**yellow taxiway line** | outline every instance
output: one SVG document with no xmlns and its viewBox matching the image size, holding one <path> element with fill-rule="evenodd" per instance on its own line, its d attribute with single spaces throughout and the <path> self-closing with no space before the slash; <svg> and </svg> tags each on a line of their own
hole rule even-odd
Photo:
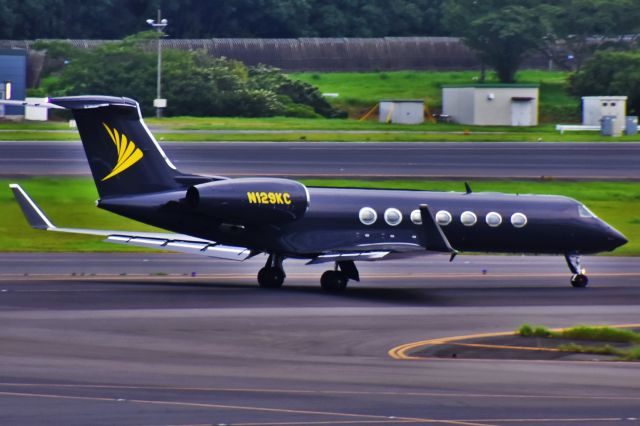
<svg viewBox="0 0 640 426">
<path fill-rule="evenodd" d="M 510 331 L 506 332 L 483 333 L 449 337 L 425 340 L 413 342 L 397 346 L 388 351 L 388 355 L 392 358 L 398 360 L 419 360 L 430 359 L 426 357 L 418 357 L 409 355 L 410 352 L 423 347 L 449 344 L 466 345 L 470 345 L 482 347 L 487 347 L 498 348 L 498 345 L 466 344 L 457 343 L 466 340 L 484 338 L 508 336 L 515 336 L 518 332 Z M 629 328 L 640 328 L 640 324 L 623 324 L 619 325 L 602 325 L 602 327 Z M 523 349 L 530 350 L 538 348 L 525 348 L 513 346 L 503 346 L 502 349 Z M 561 332 L 568 328 L 555 328 L 550 331 Z"/>
</svg>

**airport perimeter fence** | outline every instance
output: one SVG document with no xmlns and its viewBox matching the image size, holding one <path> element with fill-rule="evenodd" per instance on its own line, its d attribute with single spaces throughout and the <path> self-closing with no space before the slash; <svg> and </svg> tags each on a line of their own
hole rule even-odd
<svg viewBox="0 0 640 426">
<path fill-rule="evenodd" d="M 163 39 L 164 48 L 173 48 L 185 50 L 203 50 L 213 56 L 221 56 L 242 61 L 248 65 L 264 64 L 280 68 L 288 72 L 303 71 L 334 72 L 363 71 L 422 70 L 444 71 L 449 70 L 479 69 L 481 64 L 474 53 L 457 37 L 386 37 L 384 38 L 307 38 L 285 39 L 226 38 L 202 39 Z M 24 41 L 0 40 L 0 48 L 16 48 L 29 50 L 29 83 L 37 82 L 42 66 L 42 54 L 29 49 L 35 41 Z M 523 68 L 545 69 L 549 66 L 548 59 L 540 53 L 531 53 L 523 63 Z M 66 40 L 73 45 L 80 48 L 91 48 L 109 41 L 105 40 Z M 150 48 L 153 48 L 155 42 L 151 42 Z"/>
</svg>

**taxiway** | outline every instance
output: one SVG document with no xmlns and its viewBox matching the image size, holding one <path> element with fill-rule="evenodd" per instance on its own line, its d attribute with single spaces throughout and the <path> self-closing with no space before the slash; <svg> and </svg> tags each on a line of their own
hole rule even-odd
<svg viewBox="0 0 640 426">
<path fill-rule="evenodd" d="M 303 142 L 173 142 L 163 144 L 163 148 L 176 166 L 183 172 L 230 176 L 273 176 L 335 178 L 369 178 L 492 179 L 538 179 L 542 178 L 600 180 L 640 180 L 640 143 L 507 143 L 481 143 L 395 142 L 391 143 Z M 90 175 L 87 163 L 80 142 L 0 142 L 0 175 L 7 177 L 61 175 Z"/>
<path fill-rule="evenodd" d="M 25 425 L 52 424 L 81 425 L 295 425 L 430 424 L 469 425 L 638 425 L 640 414 L 640 369 L 633 363 L 505 361 L 458 359 L 404 361 L 391 358 L 387 352 L 395 346 L 425 339 L 512 330 L 525 322 L 561 327 L 582 323 L 615 325 L 640 321 L 640 261 L 622 257 L 586 257 L 592 283 L 585 289 L 571 289 L 562 257 L 460 256 L 451 264 L 442 256 L 361 265 L 363 283 L 353 283 L 344 294 L 325 294 L 316 281 L 324 268 L 287 260 L 287 281 L 281 290 L 267 291 L 256 288 L 255 273 L 263 259 L 255 259 L 241 264 L 167 254 L 1 254 L 0 263 L 0 423 Z"/>
</svg>

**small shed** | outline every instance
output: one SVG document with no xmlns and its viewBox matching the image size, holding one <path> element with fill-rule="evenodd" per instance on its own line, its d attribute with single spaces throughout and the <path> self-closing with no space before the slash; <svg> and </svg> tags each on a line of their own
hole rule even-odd
<svg viewBox="0 0 640 426">
<path fill-rule="evenodd" d="M 601 125 L 601 119 L 606 116 L 611 116 L 615 117 L 617 122 L 622 124 L 625 120 L 627 96 L 584 96 L 582 99 L 582 125 L 598 126 Z"/>
<path fill-rule="evenodd" d="M 27 54 L 25 50 L 19 49 L 0 49 L 0 97 L 3 99 L 25 99 L 26 93 L 27 59 Z M 16 106 L 2 106 L 4 107 L 0 112 L 0 116 L 20 116 L 24 115 L 24 108 Z"/>
<path fill-rule="evenodd" d="M 417 100 L 405 99 L 403 100 L 381 100 L 379 104 L 379 121 L 385 123 L 408 124 L 420 124 L 424 122 L 424 100 Z"/>
<path fill-rule="evenodd" d="M 452 121 L 463 124 L 480 125 L 527 126 L 533 126 L 538 125 L 539 86 L 534 84 L 478 84 L 476 85 L 449 85 L 443 87 L 443 114 L 450 117 Z"/>
</svg>

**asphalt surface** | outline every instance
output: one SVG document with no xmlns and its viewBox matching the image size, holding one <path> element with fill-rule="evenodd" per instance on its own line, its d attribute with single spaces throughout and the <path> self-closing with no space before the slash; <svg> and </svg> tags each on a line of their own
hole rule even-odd
<svg viewBox="0 0 640 426">
<path fill-rule="evenodd" d="M 335 177 L 368 178 L 503 179 L 507 178 L 538 179 L 542 177 L 595 180 L 640 180 L 640 144 L 628 143 L 441 143 L 395 143 L 265 142 L 210 142 L 175 143 L 163 143 L 165 151 L 179 169 L 185 172 L 214 175 L 241 176 Z M 89 170 L 80 142 L 0 142 L 0 176 L 9 177 L 55 175 L 89 175 Z"/>
<path fill-rule="evenodd" d="M 640 414 L 640 369 L 633 363 L 435 359 L 408 361 L 393 359 L 387 351 L 399 345 L 427 339 L 512 330 L 525 322 L 557 327 L 578 324 L 627 324 L 640 321 L 640 263 L 635 258 L 591 257 L 584 259 L 592 281 L 588 289 L 571 289 L 562 257 L 483 256 L 459 256 L 452 264 L 442 255 L 407 261 L 361 263 L 362 282 L 351 285 L 343 295 L 324 294 L 317 283 L 323 265 L 305 266 L 300 261 L 285 261 L 288 277 L 283 289 L 267 291 L 256 288 L 254 275 L 264 259 L 238 263 L 162 254 L 1 254 L 0 259 L 0 424 L 131 425 L 281 425 L 304 424 L 340 425 L 385 424 L 516 425 L 638 425 Z"/>
</svg>

